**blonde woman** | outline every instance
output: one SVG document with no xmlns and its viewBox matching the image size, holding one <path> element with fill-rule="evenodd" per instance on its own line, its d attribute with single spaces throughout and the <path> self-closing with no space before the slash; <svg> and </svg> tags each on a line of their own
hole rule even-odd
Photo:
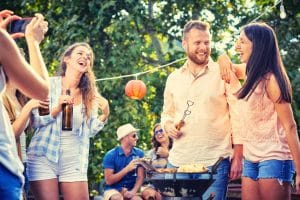
<svg viewBox="0 0 300 200">
<path fill-rule="evenodd" d="M 88 200 L 89 196 L 87 178 L 88 157 L 89 149 L 89 138 L 98 133 L 104 126 L 109 114 L 109 108 L 108 101 L 99 94 L 96 87 L 94 74 L 92 70 L 94 59 L 94 55 L 90 46 L 86 43 L 75 43 L 66 49 L 61 58 L 61 76 L 52 77 L 50 80 L 51 86 L 49 100 L 50 115 L 39 116 L 37 109 L 33 111 L 33 127 L 37 128 L 28 149 L 28 175 L 32 191 L 36 199 L 47 200 L 52 200 L 59 199 L 59 192 L 60 190 L 65 200 Z M 62 130 L 62 104 L 73 104 L 73 126 L 71 131 L 66 131 Z M 70 96 L 66 94 L 66 90 L 70 90 Z M 98 116 L 98 109 L 103 113 Z"/>
</svg>

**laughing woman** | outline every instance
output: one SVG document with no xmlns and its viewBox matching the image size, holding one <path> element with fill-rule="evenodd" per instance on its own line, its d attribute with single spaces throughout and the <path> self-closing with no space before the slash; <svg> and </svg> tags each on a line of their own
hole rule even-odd
<svg viewBox="0 0 300 200">
<path fill-rule="evenodd" d="M 244 147 L 243 152 L 244 157 L 242 181 L 242 200 L 259 199 L 271 199 L 275 200 L 290 199 L 291 193 L 291 183 L 296 170 L 296 193 L 300 194 L 300 147 L 296 123 L 294 119 L 291 106 L 292 98 L 291 85 L 281 59 L 276 36 L 273 29 L 265 23 L 252 23 L 243 28 L 236 48 L 240 56 L 240 60 L 247 65 L 238 65 L 236 69 L 243 75 L 244 73 L 245 82 L 242 88 L 237 94 L 241 104 L 240 121 L 243 126 Z M 230 69 L 227 55 L 218 60 L 221 65 L 227 65 L 225 68 Z"/>
<path fill-rule="evenodd" d="M 40 116 L 37 110 L 33 110 L 33 127 L 37 128 L 28 149 L 28 175 L 32 191 L 36 199 L 47 200 L 59 200 L 59 192 L 60 190 L 65 200 L 88 200 L 89 196 L 87 178 L 88 157 L 89 149 L 89 138 L 98 133 L 104 126 L 109 114 L 109 108 L 108 101 L 97 92 L 94 74 L 92 70 L 94 58 L 93 52 L 90 46 L 86 43 L 76 43 L 67 48 L 61 58 L 61 76 L 53 77 L 50 80 L 51 85 L 49 99 L 49 104 L 50 114 L 44 116 Z M 73 104 L 73 127 L 71 131 L 62 130 L 62 104 Z M 66 90 L 70 90 L 70 95 L 66 95 Z M 98 108 L 102 114 L 98 116 Z"/>
</svg>

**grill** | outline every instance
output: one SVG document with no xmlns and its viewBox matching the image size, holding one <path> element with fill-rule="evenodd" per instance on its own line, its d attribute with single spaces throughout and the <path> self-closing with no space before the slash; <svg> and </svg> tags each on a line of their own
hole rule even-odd
<svg viewBox="0 0 300 200">
<path fill-rule="evenodd" d="M 153 184 L 156 189 L 161 193 L 163 197 L 199 197 L 201 200 L 201 197 L 205 192 L 208 188 L 215 180 L 213 175 L 216 174 L 216 170 L 219 165 L 224 158 L 219 158 L 219 160 L 212 166 L 211 170 L 201 173 L 177 173 L 179 172 L 171 173 L 160 173 L 153 171 L 147 171 L 147 178 L 149 182 Z"/>
</svg>

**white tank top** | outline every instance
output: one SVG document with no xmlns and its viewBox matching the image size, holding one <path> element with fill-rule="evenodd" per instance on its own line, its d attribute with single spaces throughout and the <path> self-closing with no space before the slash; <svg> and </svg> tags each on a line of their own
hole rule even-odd
<svg viewBox="0 0 300 200">
<path fill-rule="evenodd" d="M 5 108 L 3 104 L 2 98 L 3 90 L 4 92 L 6 82 L 2 66 L 0 66 L 0 161 L 1 165 L 2 165 L 12 173 L 20 178 L 21 182 L 24 183 L 24 178 L 22 173 L 23 173 L 24 168 L 21 162 L 18 158 L 17 150 L 16 145 L 15 139 L 12 127 L 7 113 Z"/>
</svg>

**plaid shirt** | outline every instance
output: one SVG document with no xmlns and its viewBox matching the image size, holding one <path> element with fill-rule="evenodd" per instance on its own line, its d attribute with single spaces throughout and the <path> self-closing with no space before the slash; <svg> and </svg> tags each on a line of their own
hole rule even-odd
<svg viewBox="0 0 300 200">
<path fill-rule="evenodd" d="M 62 113 L 60 112 L 55 118 L 51 116 L 51 114 L 43 116 L 38 115 L 38 109 L 34 109 L 32 112 L 33 116 L 33 128 L 36 128 L 34 135 L 31 140 L 28 150 L 28 156 L 32 155 L 39 156 L 44 156 L 50 161 L 57 163 L 59 159 L 60 153 L 62 151 L 60 145 L 61 124 L 62 120 Z M 91 116 L 88 120 L 84 117 L 81 125 L 73 125 L 73 131 L 76 136 L 80 138 L 80 153 L 81 151 L 80 160 L 81 172 L 86 172 L 88 166 L 89 144 L 89 138 L 97 134 L 104 126 L 106 122 L 101 122 L 98 118 L 98 108 L 93 108 Z M 61 77 L 51 77 L 50 80 L 51 85 L 49 98 L 50 104 L 49 106 L 50 110 L 58 104 L 58 100 L 61 95 Z"/>
</svg>

